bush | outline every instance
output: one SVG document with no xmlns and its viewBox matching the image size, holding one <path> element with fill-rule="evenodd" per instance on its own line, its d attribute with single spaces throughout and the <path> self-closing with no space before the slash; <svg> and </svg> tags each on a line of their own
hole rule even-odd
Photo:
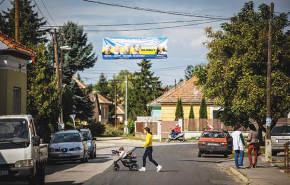
<svg viewBox="0 0 290 185">
<path fill-rule="evenodd" d="M 65 129 L 74 129 L 74 123 L 68 122 L 66 122 L 65 125 Z"/>
<path fill-rule="evenodd" d="M 105 124 L 100 122 L 95 122 L 97 123 L 89 123 L 88 127 L 91 131 L 93 136 L 96 137 L 96 136 L 98 137 L 103 135 L 106 129 L 106 125 Z"/>
<path fill-rule="evenodd" d="M 134 134 L 135 130 L 135 122 L 132 120 L 128 120 L 128 130 L 129 134 Z"/>
<path fill-rule="evenodd" d="M 110 124 L 107 124 L 105 127 L 105 131 L 103 135 L 106 136 L 112 137 L 121 136 L 123 135 L 123 130 L 124 126 L 120 124 L 116 127 Z"/>
</svg>

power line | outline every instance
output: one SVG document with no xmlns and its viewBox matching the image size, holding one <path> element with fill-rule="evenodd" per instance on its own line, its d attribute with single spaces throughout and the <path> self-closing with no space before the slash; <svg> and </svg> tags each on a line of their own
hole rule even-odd
<svg viewBox="0 0 290 185">
<path fill-rule="evenodd" d="M 194 14 L 171 11 L 166 11 L 154 9 L 138 7 L 129 6 L 117 4 L 101 2 L 102 1 L 85 0 L 83 0 L 83 1 L 92 3 L 106 5 L 111 6 L 124 8 L 138 10 L 153 12 L 166 14 L 175 15 L 183 16 L 194 17 L 210 18 L 214 19 L 225 18 L 230 19 L 229 17 L 219 16 L 206 15 L 198 14 Z"/>
<path fill-rule="evenodd" d="M 156 22 L 152 22 L 138 23 L 134 23 L 118 24 L 107 24 L 93 25 L 95 24 L 89 25 L 80 25 L 83 27 L 90 27 L 94 26 L 99 27 L 103 27 L 120 26 L 129 26 L 146 25 L 162 24 L 166 24 L 170 23 L 168 24 L 176 23 L 191 22 L 195 22 L 209 20 L 207 19 L 202 19 L 200 20 L 196 20 L 180 21 L 170 21 Z M 64 27 L 62 26 L 53 26 L 56 27 Z M 220 19 L 223 20 L 229 20 L 227 19 Z M 48 27 L 46 26 L 41 26 L 44 27 Z"/>
<path fill-rule="evenodd" d="M 45 19 L 45 17 L 43 13 L 42 13 L 38 5 L 35 0 L 34 0 L 35 4 L 40 12 Z M 47 19 L 46 20 L 47 22 L 50 26 L 51 27 L 52 27 Z"/>
<path fill-rule="evenodd" d="M 222 21 L 221 19 L 219 20 L 210 21 L 201 23 L 190 24 L 182 25 L 173 26 L 161 27 L 151 28 L 137 29 L 133 29 L 129 30 L 131 29 L 117 30 L 85 30 L 83 31 L 92 32 L 107 32 L 122 31 L 138 31 L 153 30 L 165 29 L 174 28 L 184 27 L 196 25 L 211 23 L 215 22 Z"/>
<path fill-rule="evenodd" d="M 2 0 L 2 2 L 0 4 L 1 4 L 6 0 Z"/>
<path fill-rule="evenodd" d="M 50 17 L 56 26 L 57 26 L 57 25 L 51 15 L 46 7 L 46 6 L 43 1 L 44 0 L 41 0 L 41 1 L 45 8 Z"/>
</svg>

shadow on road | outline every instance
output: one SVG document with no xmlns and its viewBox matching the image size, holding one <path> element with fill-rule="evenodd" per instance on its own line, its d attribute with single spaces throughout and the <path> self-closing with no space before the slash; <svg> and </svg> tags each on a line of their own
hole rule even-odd
<svg viewBox="0 0 290 185">
<path fill-rule="evenodd" d="M 180 160 L 178 161 L 191 162 L 204 163 L 212 163 L 216 164 L 217 163 L 222 163 L 226 161 L 212 161 L 198 160 Z"/>
<path fill-rule="evenodd" d="M 45 183 L 45 185 L 82 185 L 85 183 L 74 183 L 74 181 L 65 181 L 61 182 L 53 182 Z"/>
</svg>

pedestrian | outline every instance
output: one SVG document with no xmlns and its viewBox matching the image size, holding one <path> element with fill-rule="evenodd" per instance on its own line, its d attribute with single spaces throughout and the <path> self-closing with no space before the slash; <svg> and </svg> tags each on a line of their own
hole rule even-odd
<svg viewBox="0 0 290 185">
<path fill-rule="evenodd" d="M 255 168 L 257 167 L 258 151 L 260 149 L 259 140 L 259 136 L 258 132 L 256 128 L 253 124 L 249 124 L 250 131 L 248 135 L 247 141 L 248 147 L 248 154 L 249 164 L 250 162 L 249 168 Z M 254 149 L 254 152 L 255 160 L 253 165 L 252 158 L 251 154 Z"/>
<path fill-rule="evenodd" d="M 243 158 L 244 154 L 245 144 L 243 137 L 242 132 L 240 131 L 242 127 L 241 126 L 240 124 L 236 124 L 234 128 L 234 132 L 232 134 L 232 138 L 233 146 L 235 153 L 235 164 L 236 168 L 239 168 L 243 166 Z M 237 159 L 240 157 L 240 160 Z"/>
<path fill-rule="evenodd" d="M 141 147 L 146 147 L 146 149 L 142 159 L 143 159 L 143 167 L 138 171 L 146 171 L 146 167 L 145 169 L 146 164 L 146 160 L 147 156 L 149 157 L 149 161 L 150 161 L 156 166 L 157 170 L 158 173 L 161 170 L 162 166 L 158 165 L 158 164 L 152 157 L 153 148 L 152 145 L 152 139 L 153 137 L 149 127 L 145 127 L 143 131 L 144 131 L 144 134 L 146 134 L 146 141 L 144 145 Z"/>
</svg>

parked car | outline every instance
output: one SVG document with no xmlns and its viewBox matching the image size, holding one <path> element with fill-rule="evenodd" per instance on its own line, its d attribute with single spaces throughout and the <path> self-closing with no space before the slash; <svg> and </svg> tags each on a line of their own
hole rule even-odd
<svg viewBox="0 0 290 185">
<path fill-rule="evenodd" d="M 229 133 L 228 131 L 223 131 L 226 136 L 228 144 L 228 153 L 231 154 L 233 150 L 232 145 L 232 137 Z"/>
<path fill-rule="evenodd" d="M 0 116 L 0 182 L 7 181 L 28 181 L 29 185 L 45 185 L 45 168 L 47 160 L 48 155 L 47 146 L 46 144 L 40 144 L 40 138 L 37 134 L 33 120 L 31 115 L 9 115 L 5 116 Z"/>
<path fill-rule="evenodd" d="M 96 158 L 96 149 L 97 147 L 96 142 L 96 138 L 93 138 L 91 131 L 88 129 L 80 129 L 80 132 L 83 136 L 86 141 L 87 139 L 88 150 L 90 158 L 92 159 Z"/>
<path fill-rule="evenodd" d="M 225 158 L 226 157 L 228 156 L 228 142 L 225 133 L 222 131 L 218 131 L 206 130 L 208 131 L 203 131 L 199 139 L 198 143 L 198 147 L 197 151 L 198 153 L 198 157 L 201 157 L 203 153 L 204 154 L 223 154 Z"/>
<path fill-rule="evenodd" d="M 272 155 L 275 156 L 277 155 L 277 153 L 284 151 L 284 144 L 290 141 L 290 125 L 277 125 L 272 129 L 271 133 L 272 151 Z"/>
<path fill-rule="evenodd" d="M 84 163 L 88 161 L 88 148 L 87 143 L 82 141 L 86 141 L 78 130 L 69 130 L 65 131 L 55 132 L 49 144 L 49 162 L 64 161 L 66 160 L 73 161 L 79 160 Z"/>
</svg>

